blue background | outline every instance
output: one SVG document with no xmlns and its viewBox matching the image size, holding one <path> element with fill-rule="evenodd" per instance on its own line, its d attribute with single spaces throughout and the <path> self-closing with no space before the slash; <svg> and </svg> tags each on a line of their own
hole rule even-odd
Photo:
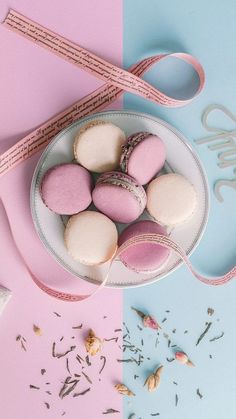
<svg viewBox="0 0 236 419">
<path fill-rule="evenodd" d="M 135 398 L 124 398 L 125 417 L 132 413 L 136 413 L 137 418 L 151 418 L 150 414 L 160 412 L 160 419 L 214 419 L 235 419 L 236 369 L 235 353 L 236 329 L 235 325 L 236 311 L 236 281 L 221 287 L 212 287 L 202 284 L 192 277 L 185 267 L 181 267 L 178 271 L 156 284 L 142 288 L 127 290 L 124 294 L 124 317 L 132 335 L 132 340 L 140 346 L 140 340 L 143 336 L 145 344 L 145 356 L 152 358 L 140 367 L 124 363 L 124 381 L 137 394 Z M 150 54 L 166 51 L 182 51 L 190 53 L 197 57 L 204 67 L 206 74 L 206 85 L 202 94 L 187 107 L 170 109 L 159 106 L 130 94 L 125 95 L 124 108 L 153 114 L 166 120 L 184 133 L 199 155 L 207 173 L 211 195 L 211 206 L 209 222 L 203 239 L 191 258 L 193 264 L 201 272 L 207 275 L 220 275 L 235 264 L 236 248 L 236 191 L 230 188 L 223 188 L 224 203 L 219 203 L 213 193 L 213 185 L 219 179 L 227 179 L 236 178 L 232 168 L 220 169 L 217 165 L 217 151 L 211 152 L 207 145 L 195 145 L 194 140 L 209 134 L 202 127 L 201 118 L 204 108 L 213 103 L 224 104 L 236 115 L 236 46 L 235 41 L 236 3 L 232 1 L 174 0 L 159 1 L 155 0 L 124 0 L 124 67 L 128 66 Z M 137 326 L 139 322 L 131 306 L 151 312 L 160 321 L 167 316 L 162 330 L 170 335 L 172 344 L 180 345 L 189 355 L 196 365 L 194 369 L 179 364 L 166 362 L 166 356 L 171 357 L 171 352 L 161 331 L 159 338 L 160 342 L 155 349 L 156 332 L 149 330 L 139 331 Z M 172 60 L 172 66 L 164 64 L 160 67 L 153 68 L 144 78 L 157 86 L 172 87 L 188 85 L 191 77 L 188 67 Z M 146 377 L 159 363 L 163 363 L 164 369 L 161 386 L 155 393 L 149 393 L 142 387 Z M 232 123 L 216 113 L 211 118 L 212 123 L 229 129 L 233 127 Z M 213 325 L 203 341 L 196 347 L 196 340 L 205 327 L 205 321 L 212 321 Z M 208 340 L 223 331 L 226 335 L 215 343 Z M 211 318 L 207 314 L 207 307 L 213 307 L 216 311 Z M 196 393 L 198 387 L 204 397 L 200 400 Z M 175 393 L 179 398 L 179 403 L 175 407 Z M 134 380 L 133 373 L 139 374 L 139 379 Z M 171 332 L 173 328 L 177 328 L 175 335 Z M 173 380 L 178 382 L 178 386 L 173 384 Z M 170 310 L 169 314 L 164 310 Z"/>
</svg>

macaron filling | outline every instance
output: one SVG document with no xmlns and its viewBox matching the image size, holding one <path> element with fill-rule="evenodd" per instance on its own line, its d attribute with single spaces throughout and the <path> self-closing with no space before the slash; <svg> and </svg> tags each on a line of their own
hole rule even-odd
<svg viewBox="0 0 236 419">
<path fill-rule="evenodd" d="M 146 194 L 142 186 L 129 176 L 119 172 L 111 172 L 103 175 L 99 178 L 93 192 L 93 201 L 98 210 L 102 212 L 115 221 L 123 223 L 128 223 L 137 219 L 145 209 L 146 201 Z"/>
</svg>

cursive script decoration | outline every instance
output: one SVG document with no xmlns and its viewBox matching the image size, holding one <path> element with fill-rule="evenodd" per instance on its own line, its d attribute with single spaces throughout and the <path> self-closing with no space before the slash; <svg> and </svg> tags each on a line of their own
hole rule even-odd
<svg viewBox="0 0 236 419">
<path fill-rule="evenodd" d="M 207 147 L 212 151 L 219 150 L 223 150 L 218 155 L 218 162 L 217 164 L 219 168 L 235 167 L 234 169 L 234 173 L 236 176 L 236 128 L 232 130 L 228 130 L 213 126 L 209 125 L 208 120 L 209 114 L 216 110 L 220 111 L 236 123 L 236 116 L 223 105 L 212 104 L 205 109 L 202 116 L 202 123 L 204 127 L 207 131 L 212 133 L 212 135 L 195 140 L 196 143 L 201 145 L 202 144 L 211 143 Z M 214 192 L 216 197 L 219 202 L 223 202 L 224 200 L 222 195 L 220 191 L 223 186 L 232 188 L 236 190 L 236 178 L 232 179 L 223 179 L 217 180 L 214 186 Z"/>
</svg>

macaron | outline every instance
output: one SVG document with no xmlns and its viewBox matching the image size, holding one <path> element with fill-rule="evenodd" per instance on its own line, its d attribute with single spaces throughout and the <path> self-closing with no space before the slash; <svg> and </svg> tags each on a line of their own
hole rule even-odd
<svg viewBox="0 0 236 419">
<path fill-rule="evenodd" d="M 119 257 L 122 262 L 126 267 L 139 273 L 150 273 L 154 272 L 164 264 L 168 258 L 170 253 L 170 250 L 162 246 L 155 243 L 136 243 L 121 253 Z M 120 246 L 129 240 L 143 234 L 161 234 L 167 236 L 167 232 L 165 228 L 153 221 L 147 220 L 142 220 L 128 226 L 121 234 L 119 238 L 118 245 Z"/>
<path fill-rule="evenodd" d="M 122 223 L 129 223 L 137 219 L 141 215 L 145 208 L 146 202 L 146 194 L 144 188 L 133 178 L 121 172 L 108 172 L 101 175 L 98 179 L 92 195 L 93 202 L 97 209 L 106 215 L 114 221 Z"/>
<path fill-rule="evenodd" d="M 162 225 L 175 226 L 189 219 L 193 214 L 197 206 L 197 195 L 193 186 L 186 178 L 181 175 L 173 173 L 171 173 L 155 178 L 157 179 L 152 180 L 147 189 L 147 207 L 148 211 L 153 218 Z"/>
<path fill-rule="evenodd" d="M 128 137 L 127 141 L 122 147 L 122 153 L 120 162 L 121 170 L 129 175 L 133 177 L 142 185 L 147 184 L 162 168 L 164 164 L 166 157 L 166 153 L 165 146 L 161 139 L 156 135 L 146 132 L 138 132 Z"/>
<path fill-rule="evenodd" d="M 98 265 L 104 263 L 112 258 L 116 252 L 117 248 L 118 233 L 115 225 L 109 218 L 102 214 L 94 211 L 85 211 L 70 217 L 70 218 L 66 226 L 64 234 L 65 245 L 72 258 L 84 265 Z"/>
<path fill-rule="evenodd" d="M 92 200 L 91 192 L 92 190 L 92 179 L 90 173 L 84 168 L 76 164 L 67 163 L 65 164 L 61 164 L 53 167 L 48 170 L 43 177 L 40 187 L 40 191 L 41 197 L 45 205 L 52 211 L 58 214 L 70 215 L 85 210 L 90 204 Z"/>
<path fill-rule="evenodd" d="M 92 172 L 101 173 L 116 169 L 119 165 L 121 153 L 122 152 L 121 147 L 124 143 L 126 139 L 124 132 L 118 127 L 110 122 L 100 121 L 93 121 L 86 125 L 79 131 L 74 143 L 74 154 L 77 162 Z"/>
</svg>

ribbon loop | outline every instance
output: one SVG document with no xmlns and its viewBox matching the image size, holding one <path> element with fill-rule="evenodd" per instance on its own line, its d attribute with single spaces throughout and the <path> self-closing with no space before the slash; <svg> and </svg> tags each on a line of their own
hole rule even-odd
<svg viewBox="0 0 236 419">
<path fill-rule="evenodd" d="M 2 25 L 31 41 L 39 45 L 64 59 L 82 69 L 105 81 L 105 84 L 95 91 L 75 103 L 64 111 L 48 121 L 39 128 L 32 132 L 0 156 L 0 176 L 5 174 L 11 169 L 41 150 L 63 129 L 78 119 L 97 112 L 101 110 L 116 99 L 124 92 L 130 92 L 143 97 L 159 105 L 170 107 L 179 107 L 187 104 L 200 93 L 203 88 L 205 80 L 204 70 L 199 62 L 191 55 L 184 53 L 163 54 L 149 57 L 135 64 L 127 71 L 109 63 L 78 45 L 49 30 L 14 11 L 11 9 Z M 199 77 L 199 84 L 198 89 L 192 98 L 185 100 L 177 100 L 166 95 L 141 78 L 142 75 L 153 65 L 171 56 L 175 57 L 186 62 L 194 68 Z"/>
</svg>

